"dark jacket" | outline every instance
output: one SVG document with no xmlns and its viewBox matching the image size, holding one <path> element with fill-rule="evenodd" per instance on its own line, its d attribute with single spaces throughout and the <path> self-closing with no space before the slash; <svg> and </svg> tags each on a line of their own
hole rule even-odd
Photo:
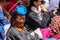
<svg viewBox="0 0 60 40">
<path fill-rule="evenodd" d="M 42 12 L 43 16 L 43 20 L 41 20 L 37 17 L 39 16 L 35 13 L 36 12 L 30 11 L 28 17 L 28 22 L 29 26 L 28 24 L 29 27 L 26 29 L 31 30 L 35 30 L 36 28 L 43 27 L 48 27 L 49 25 L 50 20 L 50 16 L 48 12 Z"/>
<path fill-rule="evenodd" d="M 13 27 L 11 26 L 8 31 L 7 33 L 7 37 L 6 40 L 29 40 L 27 39 L 34 40 L 39 40 L 37 39 L 32 36 L 31 36 L 29 32 L 25 31 L 25 33 L 19 31 Z"/>
</svg>

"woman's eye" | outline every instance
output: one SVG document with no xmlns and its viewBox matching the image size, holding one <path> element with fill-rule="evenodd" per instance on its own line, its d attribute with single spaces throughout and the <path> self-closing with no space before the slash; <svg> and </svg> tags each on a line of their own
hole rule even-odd
<svg viewBox="0 0 60 40">
<path fill-rule="evenodd" d="M 21 20 L 21 19 L 22 18 L 18 19 Z"/>
</svg>

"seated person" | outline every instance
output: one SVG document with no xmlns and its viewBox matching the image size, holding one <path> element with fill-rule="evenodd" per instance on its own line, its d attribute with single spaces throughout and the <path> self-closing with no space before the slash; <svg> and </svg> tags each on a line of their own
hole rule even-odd
<svg viewBox="0 0 60 40">
<path fill-rule="evenodd" d="M 25 15 L 27 11 L 28 10 L 24 7 L 26 6 L 20 5 L 16 7 L 16 11 L 14 11 L 14 12 L 11 19 L 11 25 L 8 31 L 6 36 L 6 40 L 39 40 L 29 34 L 29 32 L 27 32 L 26 28 L 24 26 L 25 19 Z"/>
</svg>

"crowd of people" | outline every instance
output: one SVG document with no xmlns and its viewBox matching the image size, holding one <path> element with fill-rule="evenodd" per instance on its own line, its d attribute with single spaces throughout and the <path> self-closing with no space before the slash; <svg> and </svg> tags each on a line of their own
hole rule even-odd
<svg viewBox="0 0 60 40">
<path fill-rule="evenodd" d="M 0 0 L 0 40 L 60 40 L 60 0 Z"/>
</svg>

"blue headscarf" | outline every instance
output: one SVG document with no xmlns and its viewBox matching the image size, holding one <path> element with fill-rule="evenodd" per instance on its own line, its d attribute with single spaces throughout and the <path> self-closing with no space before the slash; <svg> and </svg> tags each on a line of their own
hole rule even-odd
<svg viewBox="0 0 60 40">
<path fill-rule="evenodd" d="M 27 8 L 23 5 L 19 5 L 15 7 L 17 8 L 16 9 L 18 13 L 18 14 L 23 15 L 25 15 L 27 12 Z"/>
</svg>

